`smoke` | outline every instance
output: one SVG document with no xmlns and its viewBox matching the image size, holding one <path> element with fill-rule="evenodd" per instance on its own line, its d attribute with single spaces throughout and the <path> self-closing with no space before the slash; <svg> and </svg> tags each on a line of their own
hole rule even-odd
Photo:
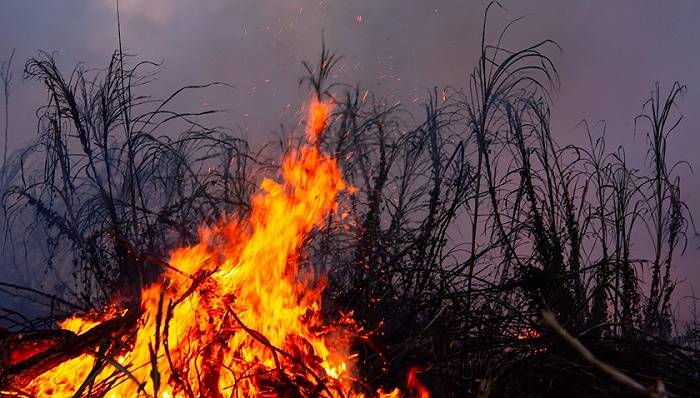
<svg viewBox="0 0 700 398">
<path fill-rule="evenodd" d="M 158 79 L 148 93 L 161 98 L 182 85 L 216 81 L 231 83 L 236 89 L 218 89 L 194 94 L 175 104 L 183 110 L 230 109 L 215 120 L 218 124 L 243 131 L 255 144 L 268 140 L 281 123 L 293 124 L 305 94 L 298 86 L 302 60 L 315 58 L 320 48 L 322 34 L 329 46 L 345 56 L 334 80 L 360 85 L 385 97 L 389 103 L 401 102 L 410 108 L 431 86 L 463 86 L 476 57 L 485 1 L 440 0 L 428 2 L 417 0 L 352 1 L 306 0 L 265 0 L 249 1 L 215 0 L 197 3 L 186 0 L 121 0 L 121 20 L 125 50 L 142 58 L 164 62 Z M 634 121 L 655 80 L 667 88 L 677 79 L 688 86 L 688 94 L 681 101 L 684 123 L 671 143 L 670 154 L 674 160 L 694 160 L 698 139 L 693 131 L 700 118 L 694 111 L 700 104 L 700 53 L 686 51 L 695 48 L 700 29 L 695 19 L 700 11 L 700 3 L 688 0 L 671 3 L 629 0 L 614 2 L 599 0 L 589 2 L 536 0 L 527 2 L 506 1 L 507 13 L 495 8 L 489 29 L 495 32 L 507 22 L 522 15 L 529 15 L 512 29 L 505 43 L 513 47 L 533 40 L 550 38 L 562 45 L 563 54 L 552 54 L 561 74 L 561 89 L 554 95 L 553 128 L 562 142 L 582 143 L 588 140 L 577 122 L 586 117 L 589 121 L 606 120 L 609 146 L 626 145 L 631 162 L 642 166 L 645 159 L 643 129 L 634 138 Z M 59 61 L 67 67 L 83 60 L 88 67 L 103 66 L 117 44 L 115 1 L 38 1 L 8 0 L 3 2 L 0 17 L 0 60 L 17 47 L 15 81 L 11 95 L 10 148 L 16 148 L 36 137 L 35 109 L 47 99 L 39 84 L 21 81 L 21 64 L 38 50 L 59 51 Z M 680 287 L 680 296 L 689 291 L 689 285 L 700 283 L 700 272 L 691 266 L 700 259 L 697 242 L 691 238 L 689 250 L 679 263 L 678 275 L 688 275 L 688 281 Z M 684 172 L 685 198 L 696 215 L 700 209 L 700 177 Z"/>
</svg>

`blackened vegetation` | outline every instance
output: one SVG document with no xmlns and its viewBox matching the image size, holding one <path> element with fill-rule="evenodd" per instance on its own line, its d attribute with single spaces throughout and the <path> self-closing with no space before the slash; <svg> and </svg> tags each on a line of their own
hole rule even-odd
<svg viewBox="0 0 700 398">
<path fill-rule="evenodd" d="M 149 62 L 128 66 L 128 59 L 116 51 L 105 71 L 86 71 L 80 65 L 68 76 L 62 75 L 53 56 L 43 53 L 25 64 L 25 78 L 44 82 L 48 91 L 48 104 L 38 110 L 40 139 L 23 153 L 24 166 L 19 185 L 10 188 L 4 196 L 10 224 L 26 210 L 26 203 L 38 217 L 29 224 L 29 235 L 40 229 L 46 240 L 48 269 L 54 268 L 56 262 L 73 264 L 72 286 L 67 283 L 62 287 L 86 308 L 100 308 L 117 294 L 124 300 L 137 302 L 141 286 L 157 275 L 169 249 L 195 241 L 199 223 L 213 221 L 225 214 L 245 212 L 253 186 L 250 182 L 255 155 L 251 153 L 246 142 L 220 129 L 213 130 L 199 124 L 196 119 L 214 111 L 179 114 L 168 109 L 169 104 L 185 91 L 210 87 L 219 83 L 181 88 L 163 102 L 134 94 L 150 81 L 154 74 L 139 75 L 140 70 L 153 66 Z M 174 127 L 185 130 L 176 140 L 160 133 Z"/>
<path fill-rule="evenodd" d="M 685 87 L 675 84 L 666 95 L 657 85 L 636 124 L 649 140 L 648 173 L 629 167 L 623 148 L 608 153 L 603 138 L 590 138 L 590 147 L 557 144 L 550 127 L 549 93 L 558 84 L 556 68 L 547 54 L 558 47 L 548 40 L 514 52 L 501 45 L 510 24 L 494 44 L 488 44 L 484 22 L 481 54 L 466 87 L 429 91 L 420 114 L 410 114 L 357 87 L 327 84 L 329 72 L 338 59 L 324 48 L 318 65 L 307 65 L 309 84 L 319 97 L 332 96 L 338 106 L 321 146 L 340 161 L 346 178 L 358 191 L 341 199 L 341 208 L 311 240 L 305 261 L 328 275 L 326 311 L 329 318 L 349 311 L 375 335 L 356 344 L 364 380 L 379 386 L 402 385 L 410 367 L 423 366 L 419 377 L 436 396 L 602 396 L 643 394 L 599 364 L 610 365 L 646 389 L 649 396 L 697 394 L 700 390 L 700 356 L 697 324 L 683 328 L 673 319 L 673 259 L 684 250 L 690 217 L 682 198 L 675 163 L 666 159 L 667 140 L 680 121 L 674 104 Z M 154 65 L 142 63 L 133 66 L 117 51 L 104 71 L 89 71 L 79 67 L 66 77 L 48 53 L 26 62 L 25 77 L 45 83 L 49 103 L 38 111 L 40 140 L 20 155 L 22 170 L 4 196 L 8 259 L 20 271 L 27 261 L 60 281 L 47 288 L 61 293 L 40 295 L 36 282 L 0 284 L 4 291 L 43 302 L 53 310 L 44 325 L 7 310 L 3 318 L 10 331 L 36 330 L 68 312 L 95 309 L 118 299 L 124 307 L 137 307 L 140 288 L 158 275 L 171 248 L 195 241 L 198 224 L 211 223 L 226 214 L 245 214 L 258 178 L 279 154 L 272 151 L 253 153 L 246 141 L 229 132 L 200 124 L 205 113 L 179 113 L 167 109 L 173 99 L 185 91 L 209 86 L 184 87 L 162 102 L 138 94 L 154 75 L 140 71 Z M 565 331 L 541 322 L 543 309 L 552 312 Z"/>
</svg>

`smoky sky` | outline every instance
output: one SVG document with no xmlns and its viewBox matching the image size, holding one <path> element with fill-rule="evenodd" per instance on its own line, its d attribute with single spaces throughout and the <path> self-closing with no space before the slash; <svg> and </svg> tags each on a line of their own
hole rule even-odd
<svg viewBox="0 0 700 398">
<path fill-rule="evenodd" d="M 185 110 L 227 109 L 215 122 L 240 131 L 254 142 L 265 142 L 282 123 L 294 126 L 295 114 L 306 97 L 305 89 L 299 86 L 303 60 L 316 60 L 323 36 L 328 47 L 344 56 L 333 80 L 356 84 L 387 97 L 387 102 L 409 104 L 420 101 L 431 87 L 465 86 L 477 56 L 486 1 L 464 0 L 120 0 L 123 48 L 138 59 L 162 62 L 157 79 L 147 92 L 159 98 L 184 85 L 221 81 L 234 87 L 191 92 L 175 105 Z M 563 143 L 587 143 L 587 136 L 580 123 L 584 118 L 592 124 L 605 119 L 608 151 L 624 144 L 631 164 L 645 168 L 645 128 L 635 129 L 635 120 L 656 81 L 666 92 L 676 80 L 688 86 L 678 108 L 685 118 L 670 142 L 669 157 L 698 167 L 700 84 L 700 1 L 593 0 L 589 1 L 550 0 L 506 1 L 501 2 L 507 10 L 493 9 L 489 22 L 490 37 L 495 39 L 501 28 L 514 18 L 525 16 L 506 36 L 505 45 L 512 48 L 548 39 L 556 40 L 563 52 L 553 47 L 549 53 L 559 70 L 561 85 L 553 95 L 552 119 L 554 135 Z M 0 60 L 6 59 L 15 47 L 14 80 L 11 93 L 10 146 L 14 149 L 36 138 L 36 107 L 47 100 L 39 83 L 22 81 L 22 64 L 39 50 L 55 51 L 60 65 L 67 69 L 82 61 L 86 67 L 103 67 L 117 45 L 115 0 L 4 0 L 0 5 Z M 676 275 L 685 280 L 679 289 L 679 298 L 690 293 L 692 285 L 700 285 L 698 241 L 691 232 L 687 251 L 677 264 Z M 700 176 L 682 168 L 683 195 L 697 219 L 700 212 Z"/>
</svg>

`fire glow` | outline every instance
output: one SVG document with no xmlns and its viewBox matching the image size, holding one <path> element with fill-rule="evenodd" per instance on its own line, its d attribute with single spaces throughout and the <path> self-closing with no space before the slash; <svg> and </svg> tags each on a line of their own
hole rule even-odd
<svg viewBox="0 0 700 398">
<path fill-rule="evenodd" d="M 213 226 L 201 227 L 199 244 L 174 250 L 162 278 L 142 290 L 141 309 L 135 333 L 110 342 L 113 356 L 100 355 L 99 347 L 53 367 L 17 390 L 36 397 L 66 397 L 88 394 L 87 387 L 98 396 L 117 397 L 145 396 L 166 398 L 183 397 L 274 397 L 297 396 L 335 397 L 398 397 L 406 395 L 425 398 L 430 395 L 417 379 L 415 370 L 409 372 L 406 391 L 371 391 L 357 378 L 356 357 L 350 352 L 351 340 L 364 332 L 348 314 L 333 322 L 326 322 L 320 314 L 323 282 L 299 269 L 299 253 L 309 233 L 322 225 L 327 215 L 337 210 L 336 196 L 347 188 L 336 160 L 322 153 L 316 143 L 325 128 L 333 106 L 331 102 L 312 100 L 306 130 L 308 144 L 284 157 L 281 168 L 282 182 L 264 179 L 252 202 L 252 210 L 246 219 L 226 219 Z M 119 311 L 107 311 L 102 315 L 74 316 L 60 323 L 60 328 L 81 334 L 109 319 L 119 315 Z"/>
</svg>

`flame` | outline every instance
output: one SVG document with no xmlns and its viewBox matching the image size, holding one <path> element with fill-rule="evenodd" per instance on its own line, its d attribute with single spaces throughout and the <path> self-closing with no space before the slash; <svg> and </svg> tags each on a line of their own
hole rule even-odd
<svg viewBox="0 0 700 398">
<path fill-rule="evenodd" d="M 430 394 L 428 390 L 420 381 L 416 375 L 422 370 L 414 367 L 408 372 L 407 381 L 407 386 L 409 391 L 413 397 L 420 398 L 429 398 Z"/>
<path fill-rule="evenodd" d="M 333 103 L 328 101 L 320 101 L 314 97 L 310 103 L 309 120 L 307 124 L 307 137 L 311 143 L 316 142 L 318 138 L 324 130 L 327 122 L 333 109 Z"/>
<path fill-rule="evenodd" d="M 333 107 L 332 103 L 312 99 L 306 133 L 309 144 L 285 157 L 281 167 L 282 182 L 264 179 L 252 202 L 252 211 L 246 219 L 226 219 L 213 226 L 200 228 L 198 244 L 174 250 L 162 279 L 142 290 L 141 312 L 135 336 L 113 343 L 118 354 L 95 370 L 96 355 L 87 353 L 62 363 L 31 381 L 23 390 L 36 397 L 72 397 L 88 377 L 93 377 L 95 388 L 101 388 L 106 397 L 150 396 L 163 398 L 196 397 L 287 396 L 292 385 L 302 394 L 326 397 L 365 397 L 355 377 L 355 357 L 349 350 L 351 339 L 363 332 L 348 314 L 333 322 L 325 322 L 320 313 L 323 282 L 299 267 L 300 250 L 312 229 L 320 227 L 326 215 L 337 210 L 336 195 L 347 188 L 336 160 L 323 154 L 316 143 L 325 128 Z M 88 330 L 104 319 L 74 316 L 62 322 L 61 327 L 79 334 Z M 411 372 L 408 379 L 409 391 L 422 398 L 430 396 Z M 402 394 L 396 389 L 387 393 L 379 389 L 374 395 L 382 397 L 398 397 Z M 112 318 L 117 314 L 113 311 L 107 317 Z"/>
</svg>

